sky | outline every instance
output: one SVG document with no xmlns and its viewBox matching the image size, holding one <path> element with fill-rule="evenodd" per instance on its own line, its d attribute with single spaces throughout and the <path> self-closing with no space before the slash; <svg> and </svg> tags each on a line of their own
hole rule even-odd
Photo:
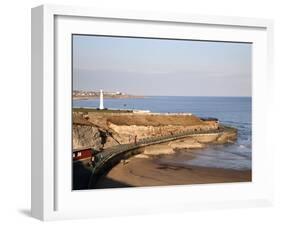
<svg viewBox="0 0 281 226">
<path fill-rule="evenodd" d="M 105 91 L 118 91 L 136 95 L 155 96 L 251 96 L 251 54 L 252 44 L 248 43 L 235 43 L 181 40 L 138 38 L 99 36 L 73 35 L 73 90 L 96 91 L 102 89 Z"/>
</svg>

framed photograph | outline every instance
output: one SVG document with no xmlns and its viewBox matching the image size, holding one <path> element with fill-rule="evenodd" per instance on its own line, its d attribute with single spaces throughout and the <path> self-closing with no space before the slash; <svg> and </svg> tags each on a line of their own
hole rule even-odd
<svg viewBox="0 0 281 226">
<path fill-rule="evenodd" d="M 266 120 L 270 110 L 268 103 L 272 81 L 272 21 L 261 19 L 173 14 L 167 13 L 110 11 L 75 7 L 45 5 L 32 9 L 32 216 L 44 220 L 153 213 L 213 208 L 242 207 L 272 204 L 272 153 L 266 140 L 267 130 Z"/>
</svg>

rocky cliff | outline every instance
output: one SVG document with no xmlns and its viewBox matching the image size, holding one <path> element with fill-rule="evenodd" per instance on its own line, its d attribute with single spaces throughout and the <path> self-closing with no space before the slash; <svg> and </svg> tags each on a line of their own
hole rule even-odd
<svg viewBox="0 0 281 226">
<path fill-rule="evenodd" d="M 108 127 L 114 132 L 113 134 L 117 140 L 121 143 L 127 143 L 134 142 L 134 139 L 140 139 L 148 137 L 162 136 L 167 135 L 172 135 L 179 132 L 186 131 L 206 131 L 212 129 L 216 129 L 218 125 L 212 124 L 214 125 L 207 124 L 201 125 L 183 126 L 177 125 L 179 126 L 171 125 L 150 126 L 134 125 L 117 125 L 110 122 L 108 122 Z"/>
<path fill-rule="evenodd" d="M 76 149 L 84 148 L 89 147 L 93 147 L 97 149 L 98 151 L 102 146 L 102 139 L 100 131 L 95 126 L 83 125 L 73 125 L 72 133 L 73 139 L 73 148 Z"/>
<path fill-rule="evenodd" d="M 74 113 L 73 118 L 73 148 L 93 147 L 97 150 L 101 150 L 108 147 L 126 143 L 132 143 L 136 140 L 149 137 L 168 135 L 184 131 L 206 131 L 218 129 L 219 125 L 217 121 L 201 121 L 198 117 L 191 115 L 161 115 L 145 114 L 141 115 L 132 113 L 130 114 L 117 114 L 87 113 Z M 188 148 L 202 148 L 205 143 L 222 143 L 231 142 L 236 139 L 237 133 L 234 131 L 230 132 L 226 132 L 221 135 L 212 134 L 196 136 L 182 140 L 171 142 L 169 145 L 170 150 Z"/>
</svg>

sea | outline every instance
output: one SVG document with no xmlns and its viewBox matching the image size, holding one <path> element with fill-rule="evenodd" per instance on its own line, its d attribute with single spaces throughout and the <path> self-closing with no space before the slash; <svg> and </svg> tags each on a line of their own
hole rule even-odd
<svg viewBox="0 0 281 226">
<path fill-rule="evenodd" d="M 191 113 L 200 117 L 213 117 L 218 119 L 223 124 L 238 128 L 238 141 L 232 144 L 209 145 L 205 148 L 199 150 L 181 151 L 174 155 L 162 159 L 163 162 L 169 164 L 188 165 L 206 167 L 222 168 L 226 169 L 243 170 L 248 170 L 252 168 L 252 97 L 202 97 L 180 96 L 149 96 L 144 98 L 120 99 L 104 99 L 104 105 L 106 108 L 123 109 L 148 110 L 152 112 L 167 113 Z M 93 99 L 91 100 L 73 100 L 73 107 L 78 107 L 97 108 L 99 105 L 99 99 Z"/>
</svg>

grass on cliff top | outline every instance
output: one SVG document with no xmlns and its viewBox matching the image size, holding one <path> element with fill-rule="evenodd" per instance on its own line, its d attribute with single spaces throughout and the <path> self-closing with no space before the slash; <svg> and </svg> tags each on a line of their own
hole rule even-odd
<svg viewBox="0 0 281 226">
<path fill-rule="evenodd" d="M 98 125 L 101 124 L 106 127 L 107 122 L 110 122 L 116 125 L 122 125 L 129 126 L 133 125 L 140 126 L 184 126 L 203 125 L 206 123 L 194 115 L 160 115 L 140 114 L 136 114 L 131 111 L 125 110 L 102 110 L 82 108 L 73 108 L 73 124 L 86 124 L 93 123 Z M 89 115 L 89 122 L 85 119 L 81 118 L 81 112 Z M 115 114 L 106 114 L 108 113 L 117 113 Z M 122 114 L 126 112 L 128 114 Z"/>
<path fill-rule="evenodd" d="M 87 126 L 85 125 L 89 126 L 93 126 L 93 124 L 87 120 L 85 119 L 80 115 L 76 113 L 74 113 L 72 117 L 72 120 L 73 124 L 79 125 L 83 125 Z"/>
<path fill-rule="evenodd" d="M 198 125 L 202 125 L 205 123 L 197 117 L 193 115 L 140 115 L 135 115 L 131 114 L 133 115 L 120 115 L 112 116 L 112 115 L 107 117 L 107 121 L 117 125 L 124 125 L 131 126 L 129 125 L 144 126 L 163 126 L 168 125 L 175 126 L 187 126 Z"/>
</svg>

